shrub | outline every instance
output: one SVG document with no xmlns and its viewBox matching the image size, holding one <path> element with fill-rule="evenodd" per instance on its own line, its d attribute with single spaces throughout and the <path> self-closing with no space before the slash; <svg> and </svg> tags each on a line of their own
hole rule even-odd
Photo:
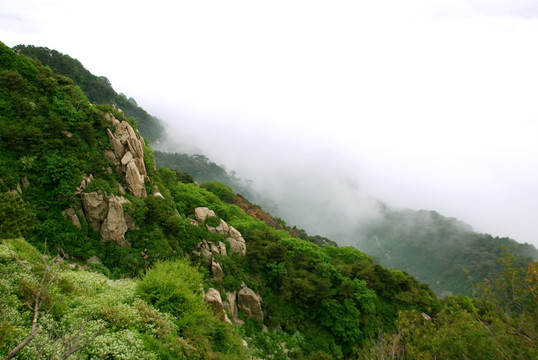
<svg viewBox="0 0 538 360">
<path fill-rule="evenodd" d="M 207 181 L 200 184 L 201 187 L 206 189 L 212 193 L 218 196 L 224 202 L 230 203 L 234 200 L 235 195 L 232 189 L 228 186 L 222 183 L 215 181 Z"/>
</svg>

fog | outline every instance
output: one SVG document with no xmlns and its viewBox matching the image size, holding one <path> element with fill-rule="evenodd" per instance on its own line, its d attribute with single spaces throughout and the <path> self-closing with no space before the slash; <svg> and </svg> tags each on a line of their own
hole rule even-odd
<svg viewBox="0 0 538 360">
<path fill-rule="evenodd" d="M 533 45 L 538 35 L 538 8 L 533 0 L 443 0 L 379 1 L 373 4 L 350 1 L 228 1 L 171 2 L 111 1 L 0 1 L 0 40 L 11 46 L 21 43 L 53 48 L 81 61 L 93 74 L 107 76 L 116 90 L 132 97 L 150 113 L 168 123 L 168 140 L 160 145 L 168 150 L 201 153 L 252 182 L 255 190 L 278 205 L 277 215 L 311 233 L 324 235 L 342 243 L 354 244 L 349 230 L 377 214 L 378 200 L 398 208 L 432 209 L 470 224 L 475 230 L 538 245 L 538 140 L 538 49 Z"/>
</svg>

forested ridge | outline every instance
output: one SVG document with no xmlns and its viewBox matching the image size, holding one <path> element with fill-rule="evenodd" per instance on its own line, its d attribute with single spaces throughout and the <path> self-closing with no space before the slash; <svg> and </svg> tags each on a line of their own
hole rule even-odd
<svg viewBox="0 0 538 360">
<path fill-rule="evenodd" d="M 538 271 L 536 262 L 519 268 L 509 253 L 503 254 L 503 269 L 498 279 L 491 278 L 477 285 L 474 297 L 454 296 L 440 300 L 430 288 L 405 272 L 383 267 L 369 255 L 351 247 L 336 247 L 328 239 L 312 236 L 264 213 L 221 182 L 209 181 L 197 185 L 187 171 L 156 167 L 150 143 L 139 135 L 138 120 L 108 104 L 91 103 L 78 85 L 68 78 L 0 43 L 0 346 L 0 357 L 23 359 L 243 359 L 254 358 L 291 359 L 378 359 L 395 358 L 418 359 L 527 359 L 536 357 Z"/>
</svg>

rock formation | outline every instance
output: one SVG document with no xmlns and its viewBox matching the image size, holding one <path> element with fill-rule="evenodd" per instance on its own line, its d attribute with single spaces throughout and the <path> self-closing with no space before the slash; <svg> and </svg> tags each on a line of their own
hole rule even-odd
<svg viewBox="0 0 538 360">
<path fill-rule="evenodd" d="M 237 302 L 238 310 L 244 314 L 249 318 L 257 319 L 263 321 L 263 312 L 261 306 L 261 297 L 243 283 L 241 289 L 237 293 Z"/>
<path fill-rule="evenodd" d="M 213 276 L 216 281 L 222 281 L 224 277 L 224 274 L 220 264 L 215 262 L 213 259 L 211 266 Z"/>
<path fill-rule="evenodd" d="M 124 246 L 129 244 L 124 237 L 125 233 L 129 228 L 123 210 L 123 204 L 130 201 L 122 197 L 113 195 L 106 195 L 101 192 L 91 192 L 89 193 L 81 193 L 82 205 L 85 217 L 88 222 L 96 232 L 100 232 L 101 238 L 104 241 L 108 240 L 113 241 L 118 244 Z"/>
<path fill-rule="evenodd" d="M 239 311 L 244 314 L 248 318 L 253 318 L 262 321 L 264 317 L 261 305 L 262 300 L 261 297 L 243 283 L 242 283 L 239 291 L 229 292 L 226 293 L 226 301 L 223 302 L 223 306 L 233 320 L 236 324 L 240 324 L 244 323 L 238 318 L 238 313 Z"/>
<path fill-rule="evenodd" d="M 212 306 L 213 311 L 215 315 L 219 317 L 222 321 L 227 323 L 231 325 L 231 322 L 224 311 L 224 307 L 219 291 L 213 288 L 209 288 L 207 292 L 204 296 L 204 301 Z"/>
<path fill-rule="evenodd" d="M 206 227 L 210 232 L 214 232 L 225 235 L 228 235 L 227 241 L 230 243 L 230 254 L 239 253 L 243 256 L 247 255 L 246 254 L 246 245 L 245 241 L 240 232 L 233 227 L 228 225 L 225 221 L 221 219 L 219 226 L 213 227 L 206 225 Z M 200 224 L 205 223 L 206 219 L 210 217 L 216 216 L 213 210 L 211 210 L 206 207 L 200 207 L 195 209 L 195 213 L 196 221 Z"/>
<path fill-rule="evenodd" d="M 147 196 L 144 184 L 147 174 L 144 162 L 144 152 L 143 154 L 144 141 L 138 132 L 134 130 L 128 122 L 124 121 L 120 122 L 110 114 L 106 114 L 107 119 L 113 122 L 115 129 L 114 133 L 107 127 L 107 134 L 113 151 L 105 151 L 104 154 L 119 176 L 124 175 L 126 186 L 129 192 L 136 196 Z"/>
</svg>

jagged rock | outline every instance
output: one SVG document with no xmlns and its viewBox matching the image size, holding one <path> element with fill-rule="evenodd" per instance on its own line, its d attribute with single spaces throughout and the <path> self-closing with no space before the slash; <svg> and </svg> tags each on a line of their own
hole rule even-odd
<svg viewBox="0 0 538 360">
<path fill-rule="evenodd" d="M 230 315 L 233 321 L 237 323 L 238 318 L 237 297 L 237 292 L 233 291 L 235 292 L 226 292 L 226 301 L 223 302 L 223 305 L 228 314 Z"/>
<path fill-rule="evenodd" d="M 226 256 L 227 254 L 226 246 L 223 242 L 219 242 L 218 246 L 219 252 L 222 255 Z"/>
<path fill-rule="evenodd" d="M 81 228 L 81 224 L 79 219 L 74 209 L 72 208 L 68 208 L 61 213 L 66 219 L 71 221 L 76 227 L 80 229 Z"/>
<path fill-rule="evenodd" d="M 81 180 L 80 186 L 76 189 L 78 193 L 79 193 L 85 190 L 88 186 L 94 179 L 93 175 L 91 174 Z"/>
<path fill-rule="evenodd" d="M 120 245 L 124 246 L 129 244 L 124 237 L 125 232 L 129 229 L 124 215 L 123 204 L 129 201 L 124 198 L 112 195 L 108 196 L 98 192 L 81 193 L 82 204 L 84 211 L 85 217 L 88 222 L 96 232 L 100 232 L 101 238 L 104 241 L 108 240 L 113 241 Z"/>
<path fill-rule="evenodd" d="M 206 220 L 207 216 L 208 217 L 216 216 L 213 210 L 211 210 L 206 207 L 199 207 L 195 209 L 195 217 L 198 222 L 198 223 L 203 224 Z"/>
<path fill-rule="evenodd" d="M 109 138 L 109 141 L 113 149 L 114 154 L 116 159 L 121 159 L 124 155 L 126 150 L 120 140 L 116 138 L 112 132 L 108 127 L 107 129 L 107 134 Z"/>
<path fill-rule="evenodd" d="M 223 280 L 224 274 L 222 269 L 219 263 L 216 263 L 213 259 L 211 267 L 213 276 L 215 280 L 220 282 L 221 281 Z"/>
<path fill-rule="evenodd" d="M 133 161 L 130 161 L 127 165 L 125 176 L 125 181 L 127 185 L 127 188 L 131 194 L 140 197 L 146 197 L 147 195 L 144 185 L 144 179 L 141 175 L 137 167 Z"/>
<path fill-rule="evenodd" d="M 213 254 L 211 251 L 210 246 L 206 240 L 202 240 L 201 242 L 197 244 L 197 250 L 193 251 L 193 254 L 200 256 L 202 256 L 205 261 L 206 266 L 207 265 L 211 264 L 213 256 Z"/>
<path fill-rule="evenodd" d="M 127 165 L 132 159 L 133 161 L 133 156 L 131 152 L 129 151 L 127 151 L 121 159 L 121 164 L 123 165 Z"/>
<path fill-rule="evenodd" d="M 140 134 L 132 128 L 130 124 L 125 121 L 119 122 L 116 120 L 116 124 L 114 133 L 107 127 L 107 133 L 111 145 L 113 149 L 112 155 L 109 151 L 105 151 L 105 155 L 109 162 L 115 169 L 118 175 L 125 174 L 125 181 L 128 191 L 136 196 L 147 196 L 144 184 L 147 174 L 144 162 L 144 152 L 143 154 L 144 141 Z M 115 118 L 109 114 L 107 118 Z"/>
<path fill-rule="evenodd" d="M 230 237 L 226 239 L 229 241 L 230 245 L 230 254 L 236 253 L 240 253 L 243 256 L 247 255 L 246 254 L 246 243 L 240 232 L 235 229 L 235 228 L 230 226 L 230 228 L 229 233 Z"/>
<path fill-rule="evenodd" d="M 107 215 L 102 224 L 101 229 L 101 240 L 110 240 L 122 246 L 131 245 L 125 240 L 124 236 L 128 228 L 124 215 L 123 208 L 124 198 L 113 196 L 108 196 L 108 210 Z"/>
<path fill-rule="evenodd" d="M 122 176 L 123 174 L 121 163 L 117 158 L 114 152 L 114 151 L 109 150 L 105 150 L 104 153 L 105 158 L 106 158 L 110 165 L 111 165 L 118 176 Z"/>
<path fill-rule="evenodd" d="M 29 187 L 30 185 L 29 181 L 27 177 L 28 176 L 24 176 L 21 180 L 21 183 L 23 187 Z"/>
<path fill-rule="evenodd" d="M 101 224 L 106 217 L 108 209 L 108 203 L 109 202 L 105 201 L 104 195 L 97 192 L 93 192 L 89 193 L 82 193 L 81 196 L 82 204 L 84 211 L 86 219 L 95 232 L 100 232 Z"/>
<path fill-rule="evenodd" d="M 211 304 L 212 307 L 215 315 L 220 315 L 222 314 L 224 310 L 222 300 L 219 291 L 213 288 L 209 288 L 207 292 L 204 296 L 204 301 L 210 304 Z"/>
<path fill-rule="evenodd" d="M 228 225 L 225 221 L 221 219 L 220 223 L 217 227 L 205 226 L 211 232 L 216 232 L 220 234 L 229 235 L 227 240 L 230 244 L 230 254 L 239 253 L 243 256 L 247 255 L 246 254 L 246 243 L 244 239 L 239 231 L 233 227 Z M 213 210 L 211 210 L 206 207 L 200 207 L 195 209 L 195 216 L 198 223 L 202 224 L 206 221 L 207 217 L 216 216 Z"/>
<path fill-rule="evenodd" d="M 237 292 L 237 300 L 238 310 L 242 312 L 245 316 L 263 321 L 263 312 L 261 306 L 262 298 L 252 290 L 243 284 L 241 289 Z"/>
</svg>

